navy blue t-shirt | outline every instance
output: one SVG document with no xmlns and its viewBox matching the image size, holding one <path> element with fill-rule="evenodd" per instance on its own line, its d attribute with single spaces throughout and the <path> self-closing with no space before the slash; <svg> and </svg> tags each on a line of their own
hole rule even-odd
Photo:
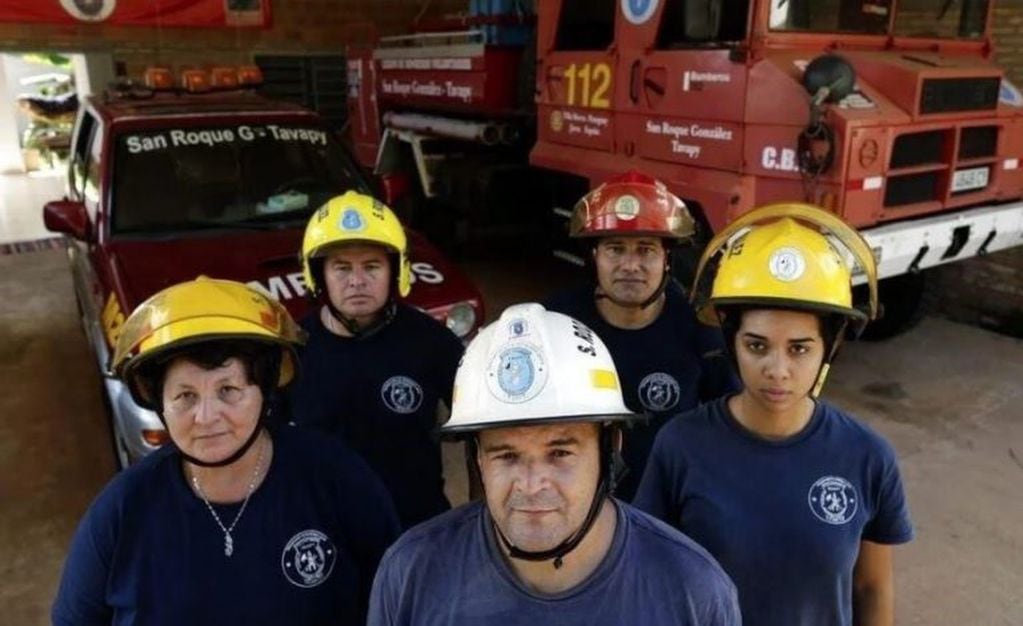
<svg viewBox="0 0 1023 626">
<path fill-rule="evenodd" d="M 483 503 L 477 500 L 407 531 L 384 556 L 372 590 L 368 626 L 449 625 L 541 626 L 546 624 L 592 626 L 642 625 L 647 626 L 739 626 L 741 622 L 733 584 L 704 550 L 672 528 L 626 504 L 617 501 L 617 525 L 609 552 L 591 575 L 575 587 L 557 595 L 541 595 L 527 588 L 516 576 L 496 544 L 489 513 Z"/>
<path fill-rule="evenodd" d="M 566 314 L 584 323 L 601 338 L 611 353 L 622 384 L 624 402 L 632 412 L 648 414 L 650 420 L 646 425 L 638 424 L 625 433 L 622 454 L 629 470 L 616 489 L 616 496 L 627 501 L 632 501 L 657 432 L 670 417 L 740 388 L 728 358 L 720 330 L 700 323 L 678 284 L 670 281 L 665 293 L 665 304 L 659 316 L 649 325 L 640 329 L 622 329 L 607 323 L 598 311 L 592 285 L 556 294 L 545 305 L 548 309 Z"/>
<path fill-rule="evenodd" d="M 362 460 L 341 444 L 287 426 L 273 429 L 273 457 L 266 477 L 252 495 L 233 532 L 233 555 L 224 555 L 224 534 L 203 501 L 187 486 L 180 455 L 168 445 L 115 477 L 91 505 L 74 536 L 52 612 L 53 623 L 60 626 L 117 625 L 309 625 L 362 623 L 374 572 L 383 552 L 398 535 L 398 520 L 385 488 Z M 226 526 L 234 520 L 241 503 L 214 506 Z"/>
<path fill-rule="evenodd" d="M 781 441 L 764 440 L 747 430 L 733 417 L 724 398 L 673 419 L 660 431 L 634 502 L 637 506 L 673 525 L 707 549 L 718 560 L 736 584 L 746 626 L 852 626 L 852 576 L 862 540 L 893 545 L 911 540 L 913 533 L 894 452 L 890 445 L 871 429 L 819 400 L 809 423 L 800 433 Z"/>
<path fill-rule="evenodd" d="M 288 394 L 292 419 L 298 425 L 313 428 L 339 436 L 365 459 L 381 478 L 391 493 L 402 524 L 406 528 L 449 509 L 450 505 L 444 494 L 440 444 L 434 436 L 440 399 L 450 407 L 454 378 L 464 347 L 454 334 L 428 315 L 401 303 L 392 321 L 378 332 L 366 338 L 345 338 L 332 333 L 323 325 L 318 309 L 303 320 L 302 325 L 310 334 L 302 353 L 299 377 L 291 386 Z"/>
</svg>

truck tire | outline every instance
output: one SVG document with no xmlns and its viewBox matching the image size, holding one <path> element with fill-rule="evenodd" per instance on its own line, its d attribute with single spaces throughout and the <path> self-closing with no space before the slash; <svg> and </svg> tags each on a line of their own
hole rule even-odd
<svg viewBox="0 0 1023 626">
<path fill-rule="evenodd" d="M 860 338 L 867 341 L 879 341 L 894 337 L 911 329 L 921 321 L 929 309 L 925 295 L 926 277 L 925 271 L 901 275 L 881 280 L 879 284 L 879 301 L 881 305 L 881 316 L 867 325 Z M 866 301 L 865 287 L 856 287 L 855 301 Z"/>
</svg>

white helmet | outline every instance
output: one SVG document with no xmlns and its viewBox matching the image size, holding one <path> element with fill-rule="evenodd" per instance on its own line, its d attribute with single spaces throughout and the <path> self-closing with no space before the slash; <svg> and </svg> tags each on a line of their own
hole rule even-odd
<svg viewBox="0 0 1023 626">
<path fill-rule="evenodd" d="M 566 315 L 547 310 L 540 304 L 526 303 L 508 307 L 498 320 L 483 328 L 468 346 L 456 374 L 451 417 L 439 430 L 442 435 L 473 432 L 491 428 L 531 425 L 561 421 L 584 421 L 607 422 L 643 419 L 642 415 L 631 413 L 623 402 L 619 378 L 610 353 L 600 338 L 586 326 Z"/>
</svg>

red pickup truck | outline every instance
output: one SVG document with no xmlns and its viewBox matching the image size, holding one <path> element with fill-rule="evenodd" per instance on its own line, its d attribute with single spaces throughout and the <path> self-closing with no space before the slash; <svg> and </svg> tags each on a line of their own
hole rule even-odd
<svg viewBox="0 0 1023 626">
<path fill-rule="evenodd" d="M 201 274 L 245 282 L 280 299 L 297 319 L 310 307 L 297 257 L 308 216 L 327 199 L 351 189 L 374 193 L 373 187 L 337 136 L 315 113 L 294 105 L 272 101 L 247 92 L 169 93 L 136 90 L 87 98 L 80 110 L 75 124 L 66 198 L 46 204 L 43 215 L 48 229 L 68 235 L 68 251 L 76 294 L 85 330 L 102 372 L 112 415 L 114 445 L 122 468 L 167 441 L 158 416 L 135 405 L 125 387 L 107 371 L 109 355 L 127 314 L 157 290 Z M 421 236 L 410 231 L 410 253 L 415 282 L 407 301 L 433 315 L 461 338 L 469 338 L 483 319 L 482 297 L 468 279 Z"/>
</svg>

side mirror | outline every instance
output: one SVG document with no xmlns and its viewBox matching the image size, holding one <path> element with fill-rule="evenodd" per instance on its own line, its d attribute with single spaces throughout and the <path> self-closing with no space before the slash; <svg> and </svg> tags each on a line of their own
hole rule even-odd
<svg viewBox="0 0 1023 626">
<path fill-rule="evenodd" d="M 385 174 L 380 177 L 381 189 L 384 201 L 389 206 L 394 208 L 397 203 L 407 196 L 410 190 L 410 182 L 407 176 L 401 173 L 396 172 Z"/>
<path fill-rule="evenodd" d="M 48 202 L 44 207 L 44 224 L 49 231 L 67 234 L 78 240 L 86 241 L 90 239 L 92 231 L 88 215 L 83 202 L 66 200 Z"/>
<path fill-rule="evenodd" d="M 847 96 L 854 90 L 856 82 L 855 72 L 850 63 L 840 56 L 833 54 L 825 54 L 817 57 L 810 62 L 804 71 L 802 79 L 804 87 L 818 105 L 824 102 L 839 102 Z"/>
</svg>

